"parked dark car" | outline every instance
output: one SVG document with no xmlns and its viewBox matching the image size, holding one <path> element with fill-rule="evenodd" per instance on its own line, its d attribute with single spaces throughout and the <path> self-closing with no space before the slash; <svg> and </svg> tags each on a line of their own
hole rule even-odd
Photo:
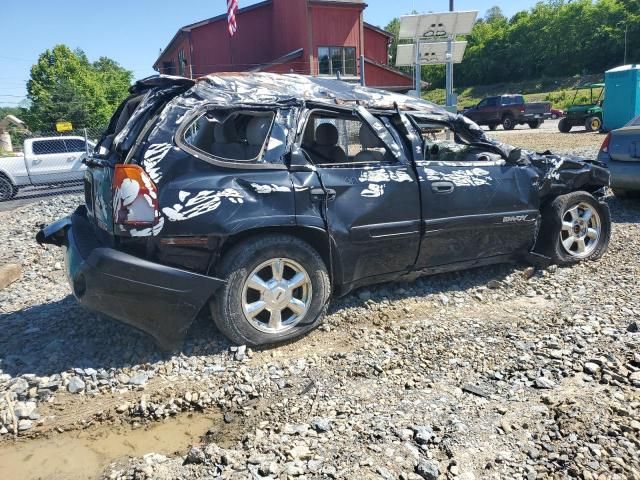
<svg viewBox="0 0 640 480">
<path fill-rule="evenodd" d="M 521 259 L 543 258 L 562 265 L 599 258 L 607 248 L 610 232 L 609 208 L 597 198 L 609 181 L 608 171 L 595 161 L 529 153 L 489 140 L 475 123 L 424 101 L 323 78 L 260 73 L 209 76 L 197 81 L 158 75 L 136 83 L 87 163 L 84 204 L 72 215 L 40 230 L 37 241 L 64 246 L 67 272 L 74 295 L 81 304 L 147 331 L 165 348 L 177 346 L 197 314 L 209 306 L 215 325 L 236 344 L 269 345 L 298 337 L 320 324 L 330 299 L 360 286 Z"/>
<path fill-rule="evenodd" d="M 504 95 L 500 96 L 488 97 L 481 101 L 475 106 L 464 110 L 463 114 L 470 119 L 479 125 L 487 125 L 491 130 L 495 130 L 501 124 L 505 130 L 512 130 L 518 125 L 528 124 L 530 128 L 535 129 L 539 128 L 546 119 L 551 117 L 551 104 L 547 102 L 527 103 L 522 95 Z"/>
<path fill-rule="evenodd" d="M 607 165 L 611 174 L 611 186 L 616 196 L 640 196 L 640 116 L 635 118 L 622 128 L 613 131 L 608 134 L 603 143 L 597 159 Z"/>
</svg>

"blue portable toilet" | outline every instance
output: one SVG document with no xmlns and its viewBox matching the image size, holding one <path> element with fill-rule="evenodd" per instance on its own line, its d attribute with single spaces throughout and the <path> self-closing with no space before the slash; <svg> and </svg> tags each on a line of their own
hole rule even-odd
<svg viewBox="0 0 640 480">
<path fill-rule="evenodd" d="M 608 131 L 623 127 L 627 123 L 633 118 L 640 115 L 640 65 L 633 64 L 619 67 L 610 70 L 605 73 L 605 92 L 603 130 Z"/>
</svg>

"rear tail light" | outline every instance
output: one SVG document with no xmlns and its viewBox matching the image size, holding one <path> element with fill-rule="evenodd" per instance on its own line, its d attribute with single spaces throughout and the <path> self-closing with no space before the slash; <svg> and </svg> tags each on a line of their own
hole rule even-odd
<svg viewBox="0 0 640 480">
<path fill-rule="evenodd" d="M 611 133 L 608 133 L 606 137 L 601 146 L 600 151 L 603 153 L 608 153 L 609 151 L 609 146 L 611 138 Z"/>
<path fill-rule="evenodd" d="M 520 106 L 520 111 L 521 113 L 525 113 L 525 108 L 523 105 L 521 108 Z"/>
<path fill-rule="evenodd" d="M 155 226 L 159 219 L 158 196 L 156 186 L 147 174 L 140 166 L 127 164 L 116 164 L 112 186 L 113 197 L 114 223 L 124 225 L 143 227 Z"/>
</svg>

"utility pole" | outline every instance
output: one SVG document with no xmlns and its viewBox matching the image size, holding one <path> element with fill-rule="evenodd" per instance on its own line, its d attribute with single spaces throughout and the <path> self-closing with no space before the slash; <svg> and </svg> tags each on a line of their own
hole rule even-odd
<svg viewBox="0 0 640 480">
<path fill-rule="evenodd" d="M 628 40 L 628 22 L 626 21 L 620 21 L 622 22 L 618 22 L 617 27 L 619 27 L 624 24 L 625 28 L 624 45 L 624 61 L 623 65 L 626 65 L 627 63 Z"/>
<path fill-rule="evenodd" d="M 624 65 L 628 64 L 627 63 L 627 58 L 628 38 L 628 22 L 625 22 L 625 36 L 624 55 Z"/>
<path fill-rule="evenodd" d="M 448 107 L 452 107 L 454 102 L 453 95 L 453 43 L 454 37 L 453 35 L 449 35 L 447 43 L 446 83 L 446 104 Z M 452 12 L 454 11 L 454 0 L 449 0 L 449 11 Z"/>
</svg>

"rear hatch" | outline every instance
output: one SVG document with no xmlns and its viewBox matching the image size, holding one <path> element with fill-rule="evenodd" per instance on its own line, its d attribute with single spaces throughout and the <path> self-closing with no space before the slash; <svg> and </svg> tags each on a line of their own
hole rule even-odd
<svg viewBox="0 0 640 480">
<path fill-rule="evenodd" d="M 609 156 L 614 160 L 619 161 L 636 162 L 640 161 L 640 127 L 636 126 L 632 126 L 619 129 L 612 132 L 608 147 Z"/>
<path fill-rule="evenodd" d="M 146 126 L 153 122 L 166 103 L 176 96 L 191 88 L 195 83 L 191 80 L 183 78 L 163 76 L 154 76 L 137 82 L 130 89 L 130 95 L 120 106 L 113 116 L 107 129 L 98 143 L 92 156 L 88 158 L 84 184 L 85 200 L 88 215 L 98 236 L 104 240 L 110 240 L 114 233 L 112 184 L 115 166 L 124 162 L 135 147 L 137 139 L 142 133 L 147 131 Z"/>
</svg>

